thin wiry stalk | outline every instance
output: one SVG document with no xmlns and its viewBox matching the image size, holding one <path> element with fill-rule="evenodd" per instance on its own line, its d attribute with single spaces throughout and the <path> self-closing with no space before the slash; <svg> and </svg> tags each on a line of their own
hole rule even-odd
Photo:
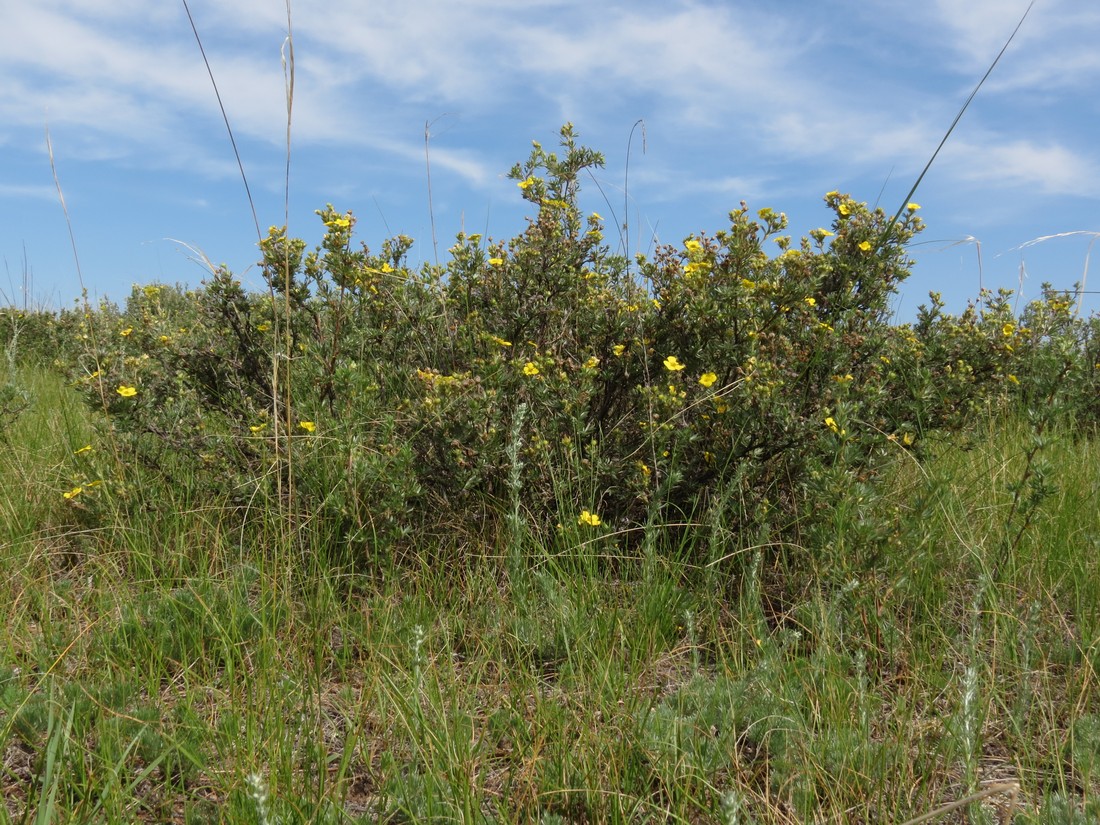
<svg viewBox="0 0 1100 825">
<path fill-rule="evenodd" d="M 979 290 L 978 295 L 981 296 L 984 291 L 984 275 L 983 262 L 981 248 L 981 241 L 972 235 L 949 243 L 935 251 L 943 251 L 965 244 L 974 244 L 976 251 L 979 281 Z"/>
<path fill-rule="evenodd" d="M 76 265 L 76 278 L 80 285 L 80 294 L 84 296 L 84 311 L 88 312 L 91 308 L 88 304 L 88 288 L 84 284 L 84 273 L 80 271 L 80 256 L 76 249 L 76 236 L 73 232 L 73 220 L 69 218 L 68 207 L 65 203 L 65 194 L 62 190 L 61 178 L 57 177 L 57 165 L 54 161 L 54 143 L 50 139 L 50 128 L 47 124 L 46 131 L 46 152 L 50 157 L 50 170 L 54 176 L 54 184 L 57 188 L 57 199 L 62 203 L 62 210 L 65 214 L 65 226 L 68 230 L 69 236 L 69 242 L 73 247 L 73 261 Z M 95 343 L 95 338 L 92 338 L 92 343 Z"/>
<path fill-rule="evenodd" d="M 287 514 L 291 514 L 294 502 L 294 477 L 293 454 L 290 437 L 293 431 L 293 418 L 291 378 L 291 368 L 293 355 L 291 330 L 292 326 L 290 247 L 289 242 L 284 244 L 284 278 L 285 350 L 284 354 L 285 370 L 284 432 L 287 437 L 286 462 L 286 488 Z M 284 187 L 284 226 L 289 228 L 289 214 L 292 119 L 295 73 L 293 42 L 293 32 L 290 0 L 286 0 L 287 26 L 287 35 L 282 52 L 287 111 L 286 142 L 286 173 Z M 278 398 L 278 384 L 273 384 L 273 401 Z M 272 373 L 277 377 L 279 371 L 277 362 Z M 277 477 L 277 482 L 281 488 L 281 472 Z M 281 489 L 278 498 L 283 499 Z"/>
<path fill-rule="evenodd" d="M 1024 285 L 1027 275 L 1026 266 L 1025 262 L 1021 259 L 1018 269 L 1018 286 L 1015 295 L 1013 306 L 1013 314 L 1018 316 L 1020 300 L 1024 290 Z"/>
<path fill-rule="evenodd" d="M 293 34 L 290 2 L 287 0 L 287 36 L 282 52 L 287 102 L 286 157 L 284 195 L 284 226 L 289 226 L 289 205 L 292 115 L 294 86 Z M 181 0 L 186 13 L 213 87 L 243 183 L 253 219 L 258 241 L 262 243 L 263 239 L 256 209 L 235 137 L 213 72 L 194 19 L 186 0 Z M 286 329 L 290 330 L 290 272 L 288 247 L 285 262 L 285 317 Z M 279 368 L 276 362 L 273 366 L 272 398 L 274 417 L 278 422 Z M 284 406 L 284 435 L 290 435 L 292 426 L 291 396 L 287 379 L 287 393 Z M 279 465 L 282 459 L 280 435 L 276 429 L 273 435 L 275 465 Z M 288 497 L 293 498 L 293 470 L 288 446 L 287 463 Z M 291 357 L 291 337 L 288 333 L 285 338 L 286 350 L 283 357 L 287 365 L 288 380 Z M 282 487 L 282 473 L 276 473 L 277 494 L 280 500 L 285 496 Z M 277 348 L 279 341 L 280 331 L 276 323 L 274 333 Z M 269 285 L 269 294 L 274 304 L 275 298 L 273 288 Z"/>
<path fill-rule="evenodd" d="M 262 239 L 257 213 L 232 129 L 230 125 L 226 111 L 208 59 L 195 23 L 186 0 L 181 0 L 191 26 L 214 90 L 240 172 L 252 214 L 258 239 Z"/>
<path fill-rule="evenodd" d="M 906 821 L 901 825 L 916 825 L 941 817 L 958 809 L 998 794 L 1008 794 L 1010 799 L 1009 807 L 1010 818 L 1005 820 L 1010 822 L 1011 812 L 1015 811 L 1017 799 L 1020 788 L 1019 781 L 1007 781 L 990 785 L 982 790 L 942 806 Z"/>
<path fill-rule="evenodd" d="M 429 212 L 434 258 L 436 266 L 439 267 L 438 245 L 433 203 L 430 160 L 430 148 L 431 126 L 440 119 L 438 118 L 433 121 L 425 121 L 424 133 L 427 186 Z"/>
<path fill-rule="evenodd" d="M 891 231 L 911 201 L 926 174 L 932 166 L 938 155 L 982 86 L 1000 60 L 1020 29 L 1034 4 L 1035 0 L 1032 0 L 1004 45 L 983 76 L 972 91 L 957 114 L 927 163 L 904 199 L 893 217 L 886 227 L 879 241 L 880 248 L 886 243 Z"/>
<path fill-rule="evenodd" d="M 642 150 L 644 155 L 646 148 L 646 130 L 644 119 L 638 119 L 633 126 L 629 134 L 624 173 L 624 212 L 623 233 L 624 255 L 629 256 L 629 177 L 629 166 L 633 135 L 639 124 L 642 130 Z"/>
<path fill-rule="evenodd" d="M 1094 294 L 1086 290 L 1087 278 L 1092 249 L 1096 241 L 1100 236 L 1100 232 L 1081 230 L 1075 230 L 1038 237 L 1008 251 L 1018 251 L 1051 240 L 1067 237 L 1081 235 L 1089 236 L 1090 240 L 1086 252 L 1083 271 L 1080 283 L 1075 290 L 1075 296 L 1077 300 L 1077 306 L 1075 310 L 1075 315 L 1079 315 L 1082 308 L 1083 296 L 1087 294 Z"/>
<path fill-rule="evenodd" d="M 98 354 L 100 350 L 95 325 L 92 321 L 92 314 L 86 286 L 83 278 L 72 224 L 57 171 L 48 125 L 46 131 L 46 143 L 51 169 L 70 238 L 78 280 L 81 290 L 85 320 L 95 365 L 96 383 L 102 409 L 106 413 L 108 406 L 106 381 Z M 110 440 L 112 456 L 116 464 L 121 467 L 122 459 L 118 451 L 118 445 L 115 439 Z"/>
</svg>

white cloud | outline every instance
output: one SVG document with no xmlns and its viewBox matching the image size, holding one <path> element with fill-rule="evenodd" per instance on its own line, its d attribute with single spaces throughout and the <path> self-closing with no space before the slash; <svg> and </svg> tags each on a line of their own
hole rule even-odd
<svg viewBox="0 0 1100 825">
<path fill-rule="evenodd" d="M 17 200 L 24 200 L 29 199 L 47 201 L 57 201 L 58 195 L 56 187 L 44 184 L 40 185 L 30 184 L 0 184 L 0 198 L 9 198 Z"/>
<path fill-rule="evenodd" d="M 293 5 L 297 67 L 292 141 L 297 145 L 367 148 L 419 166 L 424 154 L 419 124 L 448 110 L 501 123 L 576 118 L 626 131 L 637 116 L 665 124 L 669 138 L 716 154 L 733 145 L 739 159 L 781 158 L 816 163 L 827 178 L 842 169 L 922 168 L 955 110 L 921 79 L 893 73 L 891 45 L 866 50 L 883 64 L 838 68 L 853 53 L 836 50 L 827 15 L 776 15 L 718 2 L 641 2 L 597 8 L 581 1 L 515 4 L 506 0 L 422 1 L 370 9 L 301 0 Z M 136 0 L 55 0 L 12 5 L 5 21 L 10 44 L 0 56 L 0 71 L 13 78 L 0 95 L 0 142 L 34 145 L 47 118 L 88 156 L 126 158 L 219 176 L 236 174 L 208 78 L 182 10 Z M 286 102 L 278 50 L 285 35 L 285 6 L 265 0 L 245 0 L 232 4 L 192 0 L 192 9 L 237 137 L 278 148 L 286 136 Z M 1099 15 L 1062 1 L 1037 6 L 995 77 L 1004 81 L 982 92 L 1073 87 L 1100 73 L 1100 59 L 1081 36 L 1066 35 Z M 945 49 L 958 60 L 946 73 L 964 90 L 978 66 L 984 69 L 1026 6 L 1026 1 L 980 0 L 967 4 L 941 0 L 873 23 L 881 29 L 892 24 L 912 40 L 911 51 Z M 1096 167 L 1047 136 L 1029 133 L 1022 113 L 1010 133 L 997 133 L 972 111 L 948 147 L 979 132 L 984 150 L 956 150 L 968 179 L 1062 191 L 1082 189 L 1080 170 Z M 489 185 L 501 169 L 485 152 L 433 142 L 433 165 L 479 188 Z M 729 181 L 738 190 L 754 178 L 742 175 Z M 999 95 L 1002 108 L 1015 105 L 1008 95 Z M 1072 47 L 1055 48 L 1055 38 L 1064 38 Z"/>
<path fill-rule="evenodd" d="M 945 160 L 950 166 L 951 172 L 971 182 L 978 182 L 1000 188 L 1024 188 L 1045 195 L 1094 197 L 1100 186 L 1100 171 L 1095 161 L 1054 142 L 1040 144 L 1027 140 L 1011 140 L 1002 142 L 984 141 L 979 142 L 961 141 L 945 152 Z"/>
<path fill-rule="evenodd" d="M 1100 24 L 1100 9 L 1068 0 L 1048 0 L 1034 4 L 1005 54 L 983 89 L 983 95 L 1033 90 L 1047 91 L 1069 87 L 1094 88 L 1100 65 L 1095 53 L 1095 34 Z M 947 35 L 945 41 L 957 60 L 956 71 L 972 75 L 975 84 L 998 54 L 1028 8 L 1029 0 L 971 0 L 965 4 L 952 0 L 935 0 L 931 30 L 925 36 L 937 31 Z"/>
</svg>

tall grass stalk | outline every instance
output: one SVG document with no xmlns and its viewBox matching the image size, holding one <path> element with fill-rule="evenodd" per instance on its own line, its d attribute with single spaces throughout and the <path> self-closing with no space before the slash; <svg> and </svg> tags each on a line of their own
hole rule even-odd
<svg viewBox="0 0 1100 825">
<path fill-rule="evenodd" d="M 1013 31 L 984 74 L 965 101 L 923 169 L 914 182 L 881 236 L 880 244 L 884 244 L 889 237 L 894 226 L 906 210 L 907 204 L 911 202 L 925 176 L 932 166 L 941 151 L 972 102 L 1007 50 L 1019 31 L 1034 5 L 1035 0 L 1031 1 Z"/>
</svg>

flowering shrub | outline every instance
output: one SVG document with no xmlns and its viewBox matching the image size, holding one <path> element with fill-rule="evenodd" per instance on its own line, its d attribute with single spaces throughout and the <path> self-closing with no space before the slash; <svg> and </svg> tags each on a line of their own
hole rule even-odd
<svg viewBox="0 0 1100 825">
<path fill-rule="evenodd" d="M 1013 312 L 1011 291 L 985 292 L 958 317 L 943 311 L 943 302 L 937 293 L 930 294 L 930 304 L 920 307 L 916 324 L 895 328 L 887 351 L 891 364 L 890 382 L 896 386 L 892 412 L 920 432 L 961 427 L 975 415 L 1002 412 L 1015 406 L 1076 418 L 1082 424 L 1095 426 L 1100 378 L 1097 319 L 1081 320 L 1072 310 L 1072 302 L 1063 294 L 1044 284 L 1041 298 L 1028 303 L 1018 317 Z"/>
<path fill-rule="evenodd" d="M 838 491 L 873 477 L 876 462 L 891 450 L 915 448 L 931 429 L 962 426 L 975 412 L 1016 403 L 1045 403 L 1059 393 L 1079 399 L 1078 414 L 1096 416 L 1096 399 L 1096 325 L 1075 320 L 1067 302 L 1049 293 L 1014 319 L 1006 294 L 983 296 L 984 305 L 952 318 L 935 295 L 912 327 L 889 324 L 889 299 L 910 271 L 906 245 L 922 226 L 912 203 L 897 222 L 836 191 L 825 196 L 833 221 L 794 240 L 782 213 L 739 206 L 724 231 L 689 238 L 632 262 L 608 251 L 599 214 L 584 214 L 577 201 L 581 173 L 604 160 L 579 144 L 567 125 L 556 154 L 537 145 L 509 174 L 533 210 L 525 231 L 506 242 L 460 233 L 444 266 L 408 267 L 409 237 L 390 238 L 377 252 L 353 243 L 355 217 L 329 206 L 319 212 L 326 234 L 315 251 L 274 226 L 260 246 L 267 294 L 250 294 L 224 269 L 192 293 L 158 284 L 135 288 L 122 311 L 108 304 L 76 320 L 84 346 L 72 373 L 92 404 L 103 411 L 116 459 L 88 474 L 107 479 L 97 494 L 128 507 L 139 500 L 137 481 L 173 495 L 232 501 L 245 521 L 266 501 L 307 516 L 327 545 L 364 557 L 388 557 L 425 532 L 453 535 L 456 546 L 473 530 L 495 537 L 508 509 L 532 531 L 628 543 L 633 527 L 720 521 L 735 537 L 771 532 L 796 539 L 827 515 Z"/>
</svg>

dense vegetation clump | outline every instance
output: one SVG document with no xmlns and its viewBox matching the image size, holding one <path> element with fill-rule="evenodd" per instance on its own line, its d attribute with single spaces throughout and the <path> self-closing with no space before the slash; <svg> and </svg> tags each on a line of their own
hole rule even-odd
<svg viewBox="0 0 1100 825">
<path fill-rule="evenodd" d="M 84 667 L 129 673 L 116 692 L 46 701 L 9 667 L 0 731 L 31 752 L 51 754 L 60 725 L 76 726 L 101 767 L 139 759 L 142 780 L 159 770 L 168 800 L 208 781 L 209 738 L 228 753 L 236 735 L 189 698 L 163 716 L 155 699 L 170 681 L 223 685 L 242 714 L 270 703 L 318 721 L 309 758 L 276 734 L 248 734 L 257 751 L 291 747 L 283 796 L 302 775 L 316 778 L 312 817 L 365 782 L 366 810 L 418 817 L 561 821 L 689 821 L 747 811 L 776 822 L 859 808 L 863 822 L 917 813 L 918 803 L 893 794 L 891 776 L 939 801 L 947 789 L 976 791 L 984 775 L 979 687 L 996 663 L 1027 677 L 1005 695 L 1001 744 L 1061 736 L 1082 766 L 1095 736 L 1095 676 L 1055 678 L 1096 657 L 1095 583 L 1081 558 L 1042 556 L 1030 541 L 1060 491 L 1052 444 L 1091 444 L 1100 412 L 1100 319 L 1080 319 L 1067 297 L 1048 288 L 1017 314 L 1008 292 L 986 293 L 957 317 L 933 294 L 912 325 L 892 322 L 890 302 L 910 270 L 908 244 L 923 227 L 912 202 L 894 219 L 836 191 L 824 196 L 833 221 L 795 239 L 782 213 L 739 205 L 726 228 L 630 260 L 608 248 L 603 217 L 580 207 L 581 174 L 604 161 L 564 127 L 558 152 L 535 149 L 509 173 L 532 210 L 525 231 L 506 241 L 459 233 L 445 265 L 409 265 L 412 239 L 397 235 L 375 251 L 355 241 L 355 216 L 328 206 L 318 212 L 325 234 L 316 250 L 274 226 L 260 245 L 266 292 L 251 292 L 222 268 L 197 288 L 138 285 L 121 307 L 107 301 L 56 314 L 2 310 L 0 326 L 9 361 L 0 395 L 0 434 L 11 449 L 36 396 L 19 379 L 29 368 L 58 370 L 86 402 L 82 420 L 65 418 L 66 448 L 28 514 L 59 529 L 38 534 L 13 515 L 11 546 L 54 535 L 48 574 L 108 563 L 117 580 L 163 583 L 99 620 L 80 650 Z M 975 472 L 956 451 L 1005 426 L 1017 445 L 991 473 L 1002 499 L 962 516 L 953 510 L 958 476 Z M 539 681 L 587 696 L 626 733 L 571 746 L 596 723 L 541 693 Z M 286 665 L 332 698 L 314 705 L 289 682 L 241 696 L 233 673 L 266 679 Z M 905 737 L 887 711 L 914 725 L 928 719 L 948 686 L 961 694 L 935 742 Z M 387 714 L 333 742 L 326 712 L 351 714 L 355 702 Z M 267 787 L 251 771 L 231 803 L 266 813 Z M 336 700 L 359 667 L 373 673 L 378 696 Z M 130 789 L 108 789 L 79 812 L 125 805 Z M 1074 823 L 1078 803 L 1061 787 L 1054 804 Z M 355 611 L 353 593 L 373 601 L 381 625 Z M 1000 622 L 1022 610 L 1032 618 L 1004 635 Z M 59 622 L 44 602 L 25 623 Z M 1079 802 L 1094 799 L 1096 777 L 1085 775 Z M 940 546 L 945 536 L 965 544 L 964 554 Z M 1086 523 L 1080 540 L 1096 542 L 1095 523 Z M 1047 724 L 1030 715 L 1042 695 Z M 1077 605 L 1055 622 L 1060 598 Z M 302 638 L 283 653 L 280 633 Z M 931 779 L 942 760 L 956 773 Z M 9 658 L 45 656 L 33 646 Z"/>
</svg>

